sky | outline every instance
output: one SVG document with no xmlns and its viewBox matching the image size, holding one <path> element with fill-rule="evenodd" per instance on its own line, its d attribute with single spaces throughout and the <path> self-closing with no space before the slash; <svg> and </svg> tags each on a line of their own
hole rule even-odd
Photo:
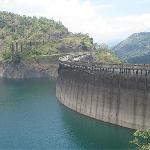
<svg viewBox="0 0 150 150">
<path fill-rule="evenodd" d="M 0 11 L 8 11 L 23 15 L 34 16 L 38 16 L 36 17 L 42 16 L 46 17 L 50 19 L 52 18 L 57 21 L 61 21 L 71 32 L 76 33 L 80 32 L 83 33 L 87 33 L 93 38 L 95 42 L 100 43 L 114 44 L 122 40 L 127 37 L 133 33 L 142 32 L 150 32 L 150 0 L 0 0 Z"/>
</svg>

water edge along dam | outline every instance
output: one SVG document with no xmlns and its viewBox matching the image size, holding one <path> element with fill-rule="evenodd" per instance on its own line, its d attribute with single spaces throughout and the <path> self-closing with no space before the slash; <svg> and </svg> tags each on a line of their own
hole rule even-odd
<svg viewBox="0 0 150 150">
<path fill-rule="evenodd" d="M 106 64 L 94 62 L 90 63 L 86 62 L 77 61 L 71 57 L 67 56 L 59 59 L 59 74 L 56 87 L 56 95 L 59 101 L 66 106 L 71 109 L 81 114 L 106 122 L 134 129 L 150 129 L 150 65 L 115 64 Z"/>
</svg>

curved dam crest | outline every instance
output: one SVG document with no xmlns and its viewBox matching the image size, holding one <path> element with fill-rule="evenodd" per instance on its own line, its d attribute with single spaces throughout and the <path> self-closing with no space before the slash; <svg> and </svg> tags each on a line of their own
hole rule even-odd
<svg viewBox="0 0 150 150">
<path fill-rule="evenodd" d="M 107 122 L 125 127 L 136 129 L 150 129 L 150 65 L 117 65 L 113 64 L 111 65 L 107 64 L 72 62 L 74 61 L 59 59 L 59 74 L 57 83 L 56 88 L 56 95 L 60 102 L 71 109 L 75 111 L 85 115 L 102 121 Z"/>
</svg>

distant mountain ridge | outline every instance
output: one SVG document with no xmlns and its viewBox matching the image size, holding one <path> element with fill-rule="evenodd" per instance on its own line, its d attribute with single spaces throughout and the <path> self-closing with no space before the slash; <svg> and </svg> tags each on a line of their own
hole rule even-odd
<svg viewBox="0 0 150 150">
<path fill-rule="evenodd" d="M 126 39 L 121 42 L 111 49 L 121 58 L 129 63 L 149 63 L 150 65 L 150 32 L 142 32 L 140 33 L 135 33 L 130 36 Z"/>
</svg>

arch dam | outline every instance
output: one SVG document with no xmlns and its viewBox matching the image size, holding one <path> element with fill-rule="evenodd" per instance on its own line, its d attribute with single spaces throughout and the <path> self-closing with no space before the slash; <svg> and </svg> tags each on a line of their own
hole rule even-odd
<svg viewBox="0 0 150 150">
<path fill-rule="evenodd" d="M 120 64 L 106 64 L 93 62 L 93 63 L 78 61 L 70 56 L 66 56 L 59 59 L 59 74 L 57 83 L 56 88 L 56 95 L 59 101 L 66 106 L 75 111 L 87 116 L 106 122 L 134 129 L 150 129 L 150 65 L 142 65 Z"/>
</svg>

